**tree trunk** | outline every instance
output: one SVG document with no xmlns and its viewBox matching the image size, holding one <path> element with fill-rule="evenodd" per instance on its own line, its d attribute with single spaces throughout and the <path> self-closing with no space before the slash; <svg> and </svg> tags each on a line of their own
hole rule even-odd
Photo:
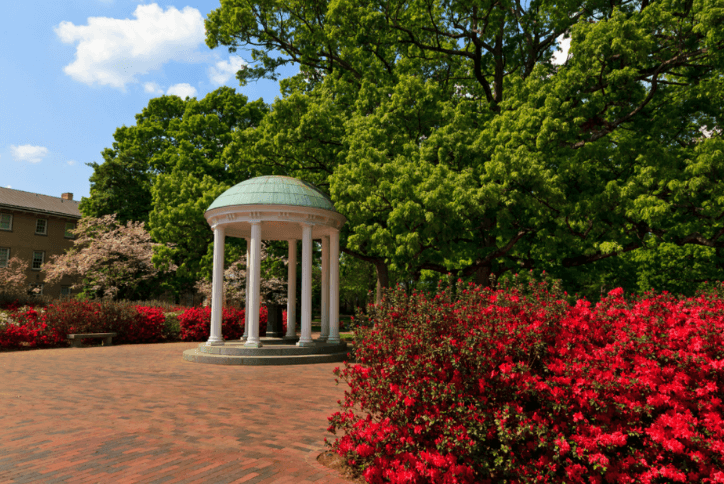
<svg viewBox="0 0 724 484">
<path fill-rule="evenodd" d="M 492 269 L 491 265 L 485 265 L 478 268 L 476 272 L 476 281 L 475 279 L 476 284 L 481 285 L 484 287 L 491 287 L 491 279 Z"/>
<path fill-rule="evenodd" d="M 491 231 L 495 226 L 496 223 L 494 219 L 486 217 L 482 219 L 482 229 L 481 238 L 483 247 L 490 248 L 497 248 L 496 237 L 491 235 Z M 488 261 L 487 263 L 477 268 L 475 275 L 475 283 L 484 287 L 491 287 L 492 285 L 491 277 L 492 273 L 492 261 Z"/>
<path fill-rule="evenodd" d="M 381 260 L 377 260 L 374 262 L 375 266 L 377 275 L 376 296 L 375 304 L 380 304 L 382 297 L 382 288 L 389 288 L 389 277 L 388 268 L 385 262 Z"/>
</svg>

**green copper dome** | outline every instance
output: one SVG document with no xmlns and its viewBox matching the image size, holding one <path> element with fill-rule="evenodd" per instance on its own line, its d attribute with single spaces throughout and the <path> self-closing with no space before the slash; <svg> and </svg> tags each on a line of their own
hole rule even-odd
<svg viewBox="0 0 724 484">
<path fill-rule="evenodd" d="M 240 205 L 289 205 L 322 209 L 336 212 L 333 204 L 329 197 L 314 185 L 295 178 L 283 176 L 261 176 L 241 182 L 222 193 L 209 207 L 207 211 L 217 208 Z"/>
</svg>

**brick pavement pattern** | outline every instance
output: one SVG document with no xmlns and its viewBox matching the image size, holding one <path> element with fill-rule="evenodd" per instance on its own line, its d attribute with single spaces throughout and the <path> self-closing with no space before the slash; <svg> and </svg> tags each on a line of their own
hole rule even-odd
<svg viewBox="0 0 724 484">
<path fill-rule="evenodd" d="M 218 366 L 183 361 L 182 351 L 196 347 L 198 343 L 170 343 L 164 344 L 52 349 L 0 353 L 0 483 L 60 482 L 69 483 L 229 483 L 268 484 L 345 483 L 350 482 L 315 461 L 324 448 L 328 416 L 338 408 L 336 402 L 343 397 L 344 384 L 336 385 L 332 371 L 336 364 L 281 366 Z"/>
</svg>

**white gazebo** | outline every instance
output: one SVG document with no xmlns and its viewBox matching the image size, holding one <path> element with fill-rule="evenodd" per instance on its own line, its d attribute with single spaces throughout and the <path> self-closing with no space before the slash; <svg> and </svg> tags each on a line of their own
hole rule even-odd
<svg viewBox="0 0 724 484">
<path fill-rule="evenodd" d="M 259 334 L 261 240 L 286 240 L 289 244 L 287 325 L 286 339 L 296 340 L 296 287 L 297 241 L 302 240 L 301 335 L 296 345 L 300 347 L 316 346 L 311 336 L 312 308 L 312 244 L 315 239 L 322 240 L 322 327 L 319 341 L 339 345 L 339 230 L 347 219 L 336 211 L 329 197 L 312 184 L 294 178 L 282 176 L 262 176 L 239 183 L 221 194 L 207 209 L 205 216 L 214 233 L 211 328 L 206 346 L 221 346 L 225 344 L 221 328 L 225 236 L 239 237 L 247 239 L 247 271 L 245 348 L 258 348 L 262 346 Z"/>
</svg>

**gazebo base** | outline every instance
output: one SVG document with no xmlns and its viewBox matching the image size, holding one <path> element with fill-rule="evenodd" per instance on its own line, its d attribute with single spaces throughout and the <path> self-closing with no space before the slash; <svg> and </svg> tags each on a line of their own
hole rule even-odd
<svg viewBox="0 0 724 484">
<path fill-rule="evenodd" d="M 339 362 L 352 359 L 353 356 L 344 342 L 336 344 L 316 341 L 314 346 L 308 346 L 300 347 L 295 345 L 295 340 L 278 338 L 261 338 L 263 346 L 259 348 L 253 348 L 245 347 L 243 341 L 227 341 L 223 346 L 209 346 L 204 343 L 197 348 L 183 351 L 183 359 L 192 362 L 225 365 L 288 365 Z"/>
</svg>

